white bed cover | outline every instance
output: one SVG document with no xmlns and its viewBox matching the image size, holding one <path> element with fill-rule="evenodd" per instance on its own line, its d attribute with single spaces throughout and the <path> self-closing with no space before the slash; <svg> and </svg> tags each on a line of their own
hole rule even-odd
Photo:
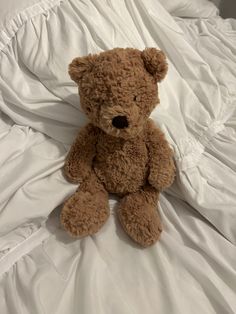
<svg viewBox="0 0 236 314">
<path fill-rule="evenodd" d="M 207 18 L 187 19 L 173 18 L 157 0 L 89 0 L 30 0 L 18 1 L 10 0 L 0 6 L 0 224 L 0 314 L 143 314 L 236 313 L 236 91 L 236 20 L 222 20 L 211 7 Z M 142 48 L 155 46 L 163 49 L 168 56 L 169 70 L 167 78 L 160 86 L 161 105 L 153 112 L 152 117 L 165 133 L 174 151 L 178 171 L 176 181 L 170 189 L 162 194 L 159 205 L 164 225 L 164 231 L 160 242 L 148 249 L 141 249 L 130 241 L 118 224 L 114 208 L 117 200 L 110 198 L 112 214 L 108 222 L 97 235 L 79 240 L 71 239 L 60 227 L 58 216 L 62 202 L 77 188 L 62 177 L 61 169 L 66 153 L 78 129 L 87 122 L 80 108 L 76 87 L 67 74 L 67 66 L 73 57 L 106 50 L 117 46 Z"/>
</svg>

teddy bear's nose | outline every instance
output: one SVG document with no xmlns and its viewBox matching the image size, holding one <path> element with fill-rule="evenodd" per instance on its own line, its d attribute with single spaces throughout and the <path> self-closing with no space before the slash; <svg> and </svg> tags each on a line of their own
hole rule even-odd
<svg viewBox="0 0 236 314">
<path fill-rule="evenodd" d="M 113 118 L 112 121 L 112 125 L 117 128 L 119 129 L 123 129 L 128 127 L 128 121 L 126 117 L 127 116 L 117 116 Z"/>
</svg>

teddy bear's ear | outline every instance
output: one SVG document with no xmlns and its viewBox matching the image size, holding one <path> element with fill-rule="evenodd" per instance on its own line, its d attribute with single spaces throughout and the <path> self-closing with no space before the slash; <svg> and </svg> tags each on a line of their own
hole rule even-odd
<svg viewBox="0 0 236 314">
<path fill-rule="evenodd" d="M 69 64 L 69 68 L 68 72 L 72 80 L 79 84 L 84 74 L 90 71 L 93 67 L 95 56 L 93 55 L 87 55 L 89 56 L 82 57 L 78 57 L 72 60 L 73 61 Z"/>
<path fill-rule="evenodd" d="M 159 82 L 164 79 L 168 69 L 168 65 L 166 61 L 166 57 L 164 53 L 162 51 L 155 48 L 147 48 L 141 52 L 141 56 L 144 62 L 147 71 L 151 74 L 152 74 L 156 81 L 157 82 Z"/>
</svg>

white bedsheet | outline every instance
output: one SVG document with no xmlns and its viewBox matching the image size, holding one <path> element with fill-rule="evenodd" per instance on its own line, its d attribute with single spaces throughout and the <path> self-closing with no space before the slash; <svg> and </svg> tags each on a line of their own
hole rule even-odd
<svg viewBox="0 0 236 314">
<path fill-rule="evenodd" d="M 194 313 L 236 313 L 236 307 L 236 139 L 236 78 L 235 61 L 236 21 L 225 21 L 216 15 L 207 19 L 189 20 L 173 19 L 160 3 L 154 0 L 142 1 L 75 0 L 61 1 L 53 0 L 31 1 L 27 0 L 10 19 L 0 24 L 0 225 L 0 310 L 5 314 L 79 313 L 84 314 Z M 66 182 L 62 175 L 61 170 L 66 153 L 77 131 L 87 121 L 80 108 L 76 87 L 67 74 L 67 66 L 73 57 L 112 48 L 117 46 L 142 48 L 153 46 L 163 49 L 168 56 L 169 74 L 160 87 L 161 105 L 153 112 L 152 117 L 163 130 L 174 150 L 178 172 L 175 185 L 161 196 L 160 207 L 164 225 L 164 230 L 160 243 L 144 250 L 137 247 L 128 239 L 117 222 L 115 211 L 116 199 L 110 199 L 112 214 L 107 224 L 97 235 L 80 240 L 73 240 L 60 228 L 57 215 L 61 208 L 48 220 L 49 214 L 75 190 L 76 186 Z"/>
</svg>

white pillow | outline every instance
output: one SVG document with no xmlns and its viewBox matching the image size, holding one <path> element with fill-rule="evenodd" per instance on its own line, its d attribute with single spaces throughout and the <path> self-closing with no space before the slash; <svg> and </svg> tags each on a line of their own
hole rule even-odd
<svg viewBox="0 0 236 314">
<path fill-rule="evenodd" d="M 171 15 L 181 17 L 207 18 L 213 16 L 219 15 L 219 11 L 215 4 L 207 0 L 158 0 L 162 5 Z"/>
</svg>

